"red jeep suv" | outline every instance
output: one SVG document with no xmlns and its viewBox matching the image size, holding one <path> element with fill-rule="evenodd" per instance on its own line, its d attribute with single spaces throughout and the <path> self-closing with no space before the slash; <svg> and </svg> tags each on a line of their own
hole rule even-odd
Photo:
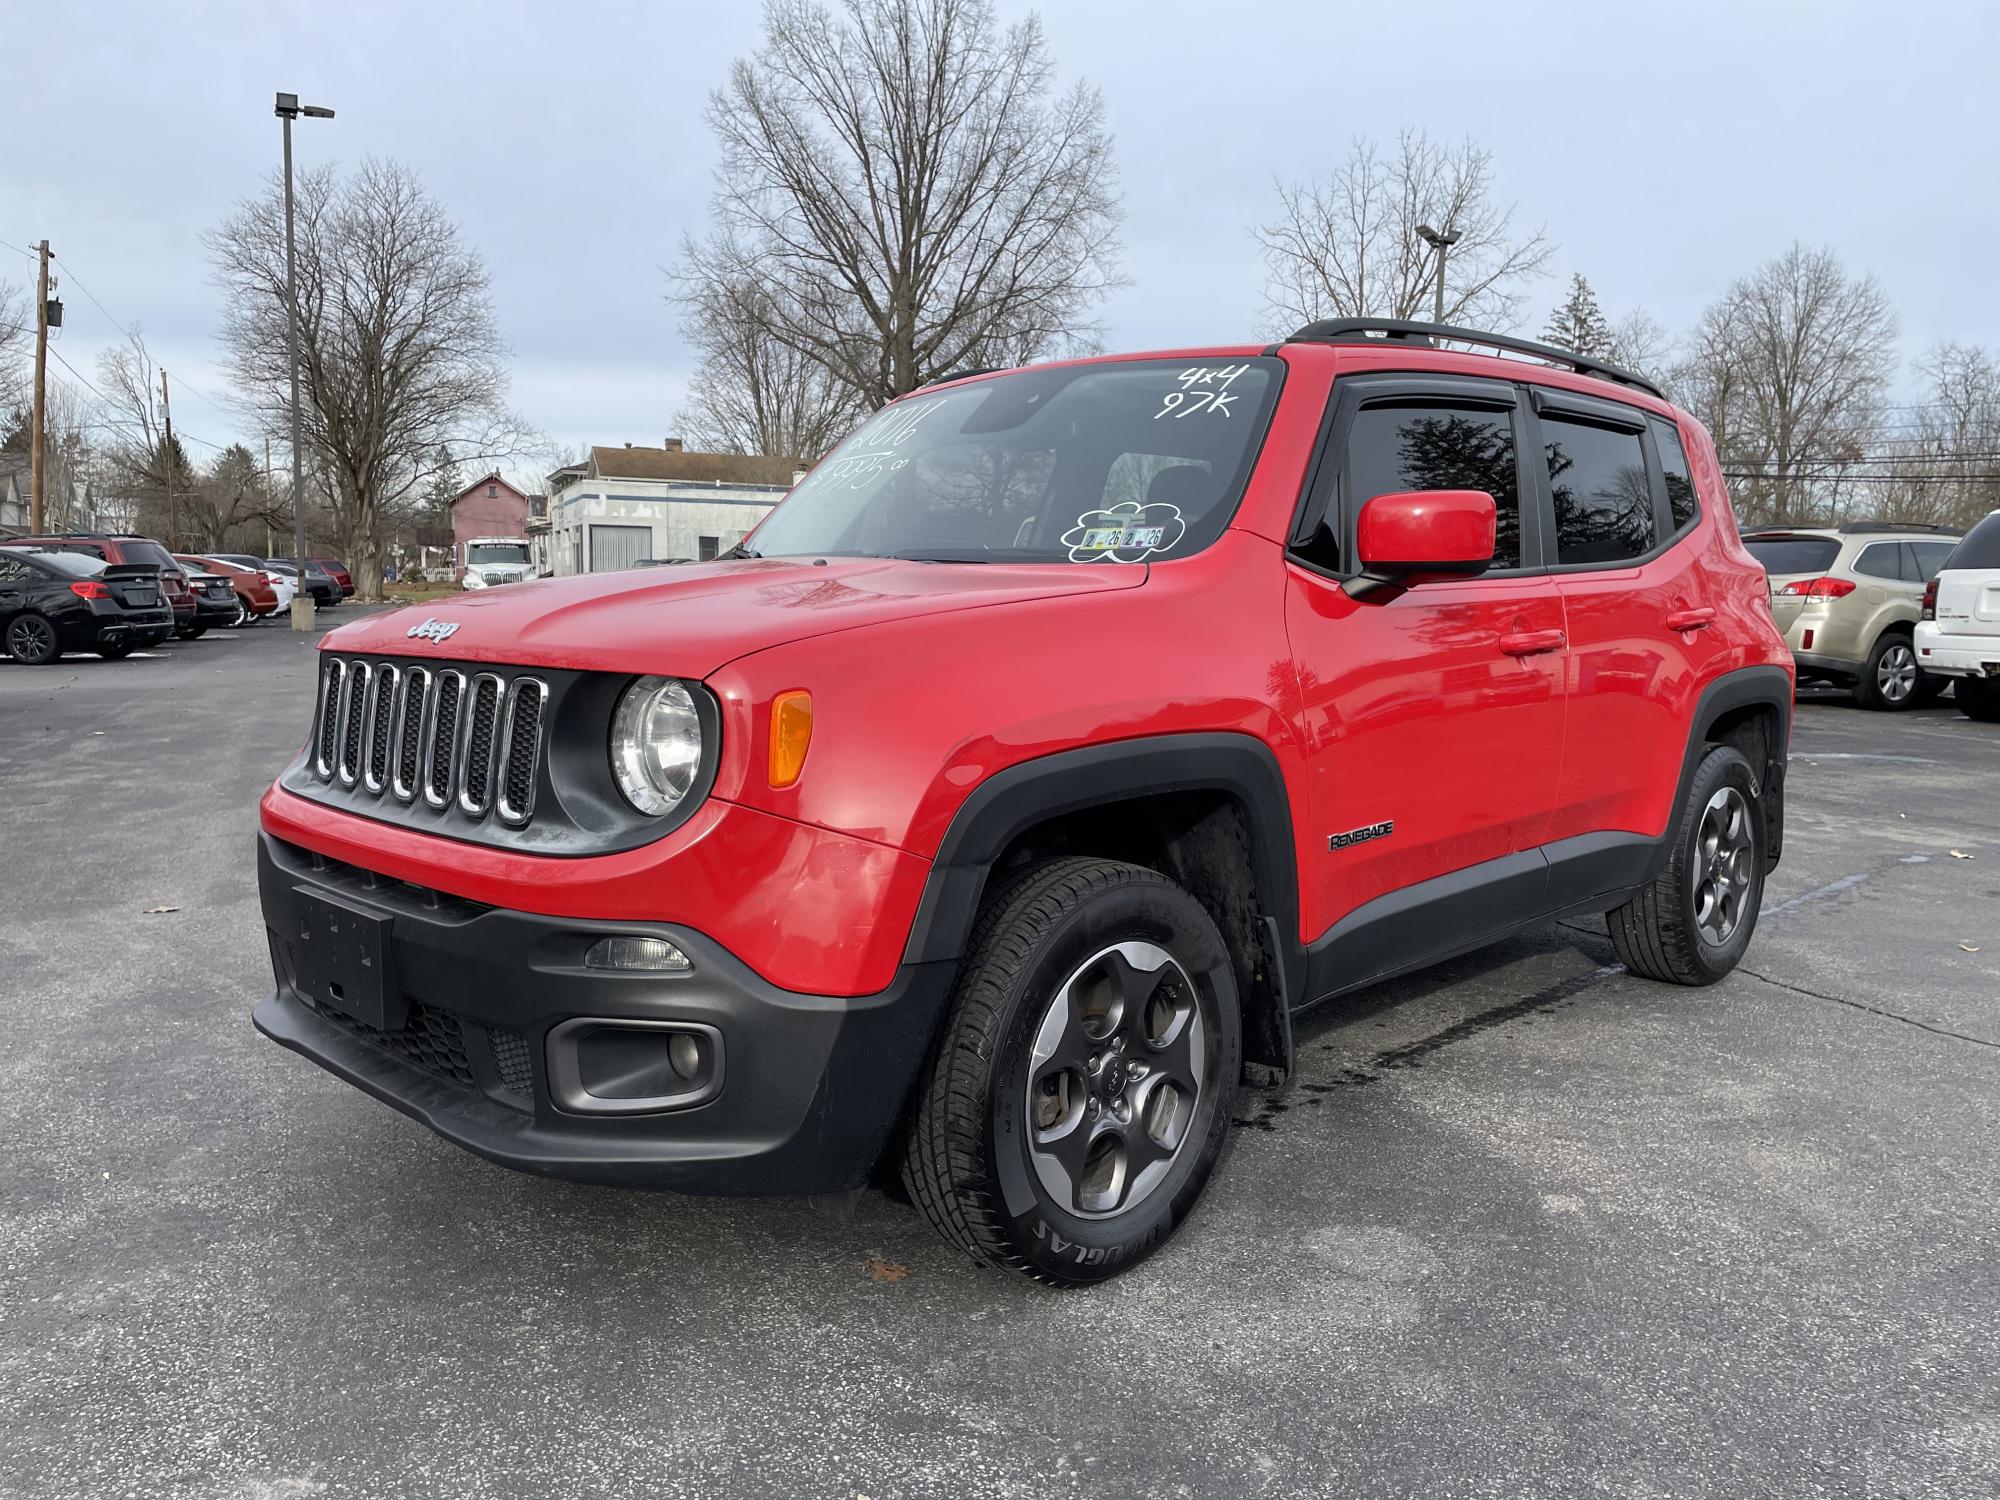
<svg viewBox="0 0 2000 1500">
<path fill-rule="evenodd" d="M 1780 843 L 1793 662 L 1770 618 L 1763 571 L 1742 546 L 1708 434 L 1640 377 L 1545 346 L 1424 324 L 1347 321 L 1312 324 L 1284 343 L 1119 357 L 951 377 L 888 405 L 817 466 L 739 547 L 709 564 L 539 581 L 358 620 L 325 637 L 310 742 L 263 799 L 259 884 L 278 985 L 254 1014 L 262 1032 L 499 1164 L 593 1182 L 727 1193 L 851 1190 L 893 1166 L 935 1228 L 980 1261 L 1054 1283 L 1094 1282 L 1143 1260 L 1192 1210 L 1218 1159 L 1239 1085 L 1287 1075 L 1300 1010 L 1565 915 L 1600 911 L 1629 970 L 1678 985 L 1713 983 L 1744 953 Z"/>
</svg>

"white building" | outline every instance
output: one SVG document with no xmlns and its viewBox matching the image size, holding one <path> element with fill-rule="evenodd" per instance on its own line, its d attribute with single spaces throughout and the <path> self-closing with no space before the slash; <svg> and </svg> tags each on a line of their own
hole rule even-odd
<svg viewBox="0 0 2000 1500">
<path fill-rule="evenodd" d="M 587 462 L 557 470 L 548 476 L 548 559 L 556 575 L 617 570 L 647 559 L 710 560 L 739 542 L 786 493 L 803 469 L 792 459 L 689 452 L 671 437 L 662 447 L 594 447 Z"/>
</svg>

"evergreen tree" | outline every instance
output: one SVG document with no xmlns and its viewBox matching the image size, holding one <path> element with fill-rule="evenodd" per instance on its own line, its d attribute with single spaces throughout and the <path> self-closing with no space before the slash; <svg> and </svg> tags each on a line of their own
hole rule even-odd
<svg viewBox="0 0 2000 1500">
<path fill-rule="evenodd" d="M 448 450 L 440 448 L 436 456 L 436 467 L 423 491 L 422 508 L 426 526 L 447 530 L 451 525 L 450 504 L 465 487 L 456 464 L 451 458 Z"/>
<path fill-rule="evenodd" d="M 1553 311 L 1542 334 L 1542 342 L 1587 357 L 1606 359 L 1612 357 L 1614 341 L 1610 327 L 1589 284 L 1581 274 L 1573 274 L 1568 298 Z"/>
</svg>

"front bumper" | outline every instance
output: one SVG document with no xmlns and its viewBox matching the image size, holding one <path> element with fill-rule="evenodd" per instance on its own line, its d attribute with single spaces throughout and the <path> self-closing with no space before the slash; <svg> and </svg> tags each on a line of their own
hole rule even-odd
<svg viewBox="0 0 2000 1500">
<path fill-rule="evenodd" d="M 865 1185 L 888 1147 L 919 1073 L 953 976 L 951 963 L 905 964 L 887 990 L 857 999 L 801 994 L 772 986 L 720 945 L 679 926 L 543 916 L 460 900 L 341 864 L 261 833 L 258 878 L 277 986 L 254 1010 L 257 1030 L 492 1161 L 522 1171 L 607 1184 L 717 1193 L 790 1193 L 840 1190 Z M 559 1108 L 550 1085 L 551 1032 L 575 1018 L 689 1022 L 713 1028 L 721 1037 L 722 1087 L 708 1102 L 649 1115 L 584 1115 Z M 385 971 L 408 1007 L 408 1021 L 395 1032 L 377 1031 L 327 1005 L 302 963 L 307 903 L 316 896 L 378 914 L 390 922 Z M 628 973 L 587 969 L 582 956 L 593 941 L 615 933 L 668 938 L 693 960 L 686 974 Z"/>
<path fill-rule="evenodd" d="M 1948 677 L 2000 677 L 2000 636 L 1951 635 L 1941 631 L 1934 622 L 1926 621 L 1918 625 L 1915 638 L 1919 665 L 1925 672 Z"/>
</svg>

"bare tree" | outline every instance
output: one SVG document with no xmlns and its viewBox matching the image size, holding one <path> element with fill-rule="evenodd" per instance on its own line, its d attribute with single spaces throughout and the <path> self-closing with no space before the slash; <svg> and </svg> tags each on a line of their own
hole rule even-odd
<svg viewBox="0 0 2000 1500">
<path fill-rule="evenodd" d="M 1803 521 L 1833 512 L 1843 469 L 1864 456 L 1864 441 L 1894 367 L 1897 320 L 1874 277 L 1850 278 L 1831 250 L 1810 251 L 1797 245 L 1737 282 L 1703 314 L 1676 379 L 1677 388 L 1713 433 L 1740 510 L 1751 520 Z"/>
<path fill-rule="evenodd" d="M 1664 386 L 1668 386 L 1674 346 L 1671 334 L 1642 308 L 1636 308 L 1610 326 L 1607 357 L 1614 363 Z"/>
<path fill-rule="evenodd" d="M 441 459 L 477 464 L 509 457 L 528 440 L 528 430 L 506 407 L 506 350 L 495 323 L 485 264 L 412 171 L 396 162 L 369 160 L 343 182 L 330 167 L 305 173 L 297 184 L 301 414 L 306 449 L 330 478 L 336 542 L 353 565 L 361 598 L 380 597 L 385 528 L 399 513 L 414 508 L 422 484 Z M 221 340 L 237 391 L 270 433 L 289 430 L 283 185 L 275 180 L 204 238 L 225 304 Z"/>
<path fill-rule="evenodd" d="M 1353 141 L 1348 156 L 1324 181 L 1277 185 L 1280 213 L 1275 221 L 1253 230 L 1267 261 L 1266 305 L 1271 329 L 1285 333 L 1306 321 L 1343 316 L 1426 319 L 1432 315 L 1438 251 L 1418 233 L 1421 225 L 1460 236 L 1447 252 L 1445 321 L 1508 330 L 1519 324 L 1526 283 L 1541 275 L 1555 248 L 1542 229 L 1522 236 L 1513 230 L 1514 206 L 1494 199 L 1491 154 L 1468 140 L 1454 147 L 1434 142 L 1421 132 L 1403 131 L 1388 156 L 1366 137 Z"/>
<path fill-rule="evenodd" d="M 98 418 L 108 440 L 104 450 L 106 478 L 119 500 L 132 507 L 133 525 L 164 538 L 172 531 L 167 500 L 169 475 L 182 502 L 190 497 L 196 477 L 179 442 L 168 445 L 159 400 L 159 372 L 139 327 L 128 329 L 124 344 L 103 350 L 97 361 L 97 385 L 103 397 Z"/>
<path fill-rule="evenodd" d="M 1949 342 L 1933 348 L 1918 365 L 1928 400 L 1906 409 L 1904 420 L 1878 428 L 1875 445 L 1883 461 L 1875 475 L 1874 510 L 1886 519 L 1966 528 L 2000 505 L 2000 361 L 1988 350 Z"/>
<path fill-rule="evenodd" d="M 677 294 L 698 305 L 743 285 L 763 292 L 751 305 L 763 335 L 821 366 L 871 408 L 956 368 L 1044 351 L 1091 329 L 1090 312 L 1114 283 L 1118 206 L 1100 96 L 1082 84 L 1052 94 L 1053 64 L 1036 18 L 999 29 L 990 0 L 844 0 L 838 15 L 810 0 L 768 0 L 761 50 L 733 64 L 728 83 L 711 97 L 709 119 L 722 151 L 713 208 L 721 228 L 706 239 L 685 241 Z"/>
<path fill-rule="evenodd" d="M 851 387 L 820 362 L 766 332 L 782 316 L 765 306 L 772 293 L 748 282 L 704 284 L 688 307 L 683 331 L 702 358 L 678 425 L 691 447 L 711 451 L 793 457 L 812 463 L 834 445 L 866 410 Z"/>
<path fill-rule="evenodd" d="M 31 294 L 10 283 L 0 281 L 0 416 L 26 406 L 31 397 L 31 376 L 30 359 L 35 337 L 36 321 Z"/>
</svg>

